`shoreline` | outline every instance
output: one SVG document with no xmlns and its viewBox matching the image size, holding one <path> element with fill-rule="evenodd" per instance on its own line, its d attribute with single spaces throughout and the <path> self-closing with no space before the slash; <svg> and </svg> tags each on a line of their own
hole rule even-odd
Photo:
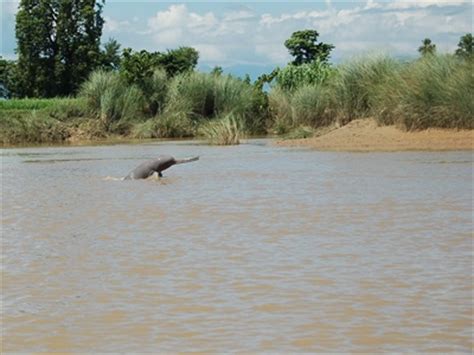
<svg viewBox="0 0 474 355">
<path fill-rule="evenodd" d="M 286 147 L 304 147 L 317 150 L 332 151 L 371 152 L 423 151 L 438 151 L 473 150 L 474 134 L 474 130 L 467 130 L 432 128 L 420 131 L 405 131 L 394 126 L 379 126 L 375 120 L 371 118 L 356 119 L 344 126 L 334 129 L 311 138 L 288 140 L 278 140 L 275 145 Z"/>
</svg>

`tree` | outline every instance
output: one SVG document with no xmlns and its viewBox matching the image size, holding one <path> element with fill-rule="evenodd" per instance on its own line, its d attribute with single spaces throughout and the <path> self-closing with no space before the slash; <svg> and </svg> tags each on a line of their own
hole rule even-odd
<svg viewBox="0 0 474 355">
<path fill-rule="evenodd" d="M 120 50 L 120 45 L 115 39 L 111 38 L 104 44 L 104 48 L 101 52 L 101 65 L 103 69 L 108 70 L 118 70 L 120 66 L 121 61 Z"/>
<path fill-rule="evenodd" d="M 315 30 L 303 30 L 294 32 L 289 39 L 285 41 L 284 45 L 289 51 L 291 55 L 295 57 L 292 64 L 299 65 L 306 63 L 310 63 L 317 59 L 318 59 L 322 62 L 327 62 L 329 58 L 331 50 L 335 48 L 333 45 L 324 43 L 317 43 L 317 39 L 320 34 Z"/>
<path fill-rule="evenodd" d="M 436 46 L 429 38 L 425 38 L 422 42 L 422 46 L 421 46 L 418 48 L 418 52 L 421 53 L 422 56 L 431 55 L 435 54 L 436 50 Z"/>
<path fill-rule="evenodd" d="M 455 53 L 458 56 L 465 59 L 472 59 L 473 57 L 473 37 L 471 33 L 466 34 L 460 38 L 460 40 L 458 44 L 458 48 Z"/>
<path fill-rule="evenodd" d="M 215 76 L 221 76 L 223 73 L 223 68 L 221 66 L 217 66 L 217 65 L 211 70 L 211 74 Z"/>
<path fill-rule="evenodd" d="M 159 60 L 160 65 L 166 70 L 168 76 L 172 77 L 180 73 L 193 70 L 197 64 L 199 58 L 199 54 L 194 48 L 188 47 L 179 47 L 178 49 L 168 50 L 167 53 L 162 54 Z"/>
<path fill-rule="evenodd" d="M 16 18 L 16 28 L 18 64 L 21 69 L 18 79 L 18 90 L 20 96 L 46 96 L 67 95 L 75 93 L 80 85 L 88 76 L 90 72 L 100 64 L 100 38 L 102 33 L 103 21 L 101 14 L 104 0 L 60 0 L 21 0 Z"/>
<path fill-rule="evenodd" d="M 15 95 L 15 79 L 16 65 L 15 61 L 8 60 L 4 59 L 0 55 L 0 98 L 7 98 Z"/>
<path fill-rule="evenodd" d="M 145 80 L 153 75 L 154 69 L 160 66 L 161 52 L 150 52 L 143 50 L 135 52 L 130 48 L 125 48 L 122 53 L 122 57 L 120 67 L 120 74 L 126 79 L 128 83 L 134 83 L 142 87 Z"/>
</svg>

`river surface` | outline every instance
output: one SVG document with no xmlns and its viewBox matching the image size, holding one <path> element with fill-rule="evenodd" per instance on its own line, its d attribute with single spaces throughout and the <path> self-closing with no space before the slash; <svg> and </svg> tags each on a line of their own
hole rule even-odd
<svg viewBox="0 0 474 355">
<path fill-rule="evenodd" d="M 171 351 L 364 352 L 401 351 L 472 352 L 472 288 L 473 237 L 472 226 L 473 158 L 471 152 L 440 152 L 360 153 L 322 152 L 274 147 L 264 140 L 253 140 L 239 146 L 212 147 L 191 142 L 169 142 L 128 145 L 1 149 L 2 215 L 2 351 L 7 352 L 167 352 Z M 141 162 L 161 153 L 182 157 L 200 155 L 199 161 L 170 168 L 161 180 L 117 181 L 109 177 L 122 177 Z"/>
</svg>

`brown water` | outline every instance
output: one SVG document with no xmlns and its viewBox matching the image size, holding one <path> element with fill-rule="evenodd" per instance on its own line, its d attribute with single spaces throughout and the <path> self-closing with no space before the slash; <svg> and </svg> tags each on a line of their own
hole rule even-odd
<svg viewBox="0 0 474 355">
<path fill-rule="evenodd" d="M 8 149 L 2 150 L 2 350 L 8 352 L 74 351 L 78 352 L 227 351 L 336 352 L 425 351 L 472 352 L 472 258 L 472 156 L 470 152 L 428 153 L 334 153 L 268 147 L 263 140 L 232 147 L 210 147 L 187 142 L 137 145 Z M 103 180 L 108 176 L 124 176 L 142 160 L 165 152 L 180 157 L 201 155 L 199 162 L 172 167 L 161 181 L 125 181 Z"/>
</svg>

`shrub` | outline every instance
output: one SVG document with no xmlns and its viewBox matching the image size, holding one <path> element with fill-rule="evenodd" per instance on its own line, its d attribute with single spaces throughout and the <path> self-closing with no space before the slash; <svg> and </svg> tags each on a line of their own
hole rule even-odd
<svg viewBox="0 0 474 355">
<path fill-rule="evenodd" d="M 269 109 L 270 115 L 272 119 L 272 128 L 275 133 L 280 135 L 288 132 L 294 125 L 292 112 L 291 99 L 291 94 L 285 91 L 278 87 L 274 87 L 269 94 L 268 98 L 269 102 Z"/>
<path fill-rule="evenodd" d="M 184 113 L 177 112 L 175 113 L 167 113 L 137 124 L 132 128 L 132 136 L 135 138 L 180 138 L 193 136 L 195 132 L 194 125 Z"/>
<path fill-rule="evenodd" d="M 43 143 L 60 142 L 66 140 L 69 134 L 66 126 L 59 121 L 48 116 L 39 111 L 35 110 L 26 112 L 22 111 L 6 111 L 0 111 L 0 133 L 2 145 L 24 143 L 24 142 L 33 143 Z"/>
<path fill-rule="evenodd" d="M 203 124 L 200 128 L 200 132 L 207 140 L 209 144 L 220 145 L 234 145 L 240 143 L 240 139 L 244 134 L 244 130 L 242 126 L 241 118 L 233 114 L 228 114 L 226 116 L 209 121 Z"/>
<path fill-rule="evenodd" d="M 136 85 L 127 85 L 118 73 L 101 71 L 95 71 L 90 77 L 82 86 L 79 96 L 85 98 L 88 107 L 93 115 L 99 117 L 106 131 L 112 131 L 118 127 L 123 127 L 130 120 L 142 116 L 142 112 L 144 105 L 144 99 L 141 91 Z"/>
<path fill-rule="evenodd" d="M 333 73 L 333 69 L 326 63 L 317 60 L 310 63 L 299 65 L 290 64 L 278 71 L 275 79 L 278 86 L 282 89 L 288 91 L 293 91 L 302 86 L 315 85 L 324 83 L 330 78 Z"/>
<path fill-rule="evenodd" d="M 474 106 L 472 98 L 474 97 L 473 64 L 450 55 L 437 55 L 424 58 L 409 65 L 403 73 L 404 85 L 398 93 L 397 99 L 400 103 L 397 110 L 392 113 L 398 121 L 410 129 L 422 129 L 430 127 L 463 128 L 473 128 Z"/>
<path fill-rule="evenodd" d="M 170 85 L 168 96 L 168 103 L 165 110 L 165 114 L 172 112 L 179 112 L 188 116 L 191 121 L 198 122 L 232 114 L 239 116 L 242 124 L 249 132 L 261 132 L 264 128 L 264 115 L 262 114 L 265 108 L 265 97 L 260 93 L 250 84 L 240 79 L 227 75 L 227 76 L 193 72 L 179 75 L 174 78 Z"/>
<path fill-rule="evenodd" d="M 371 114 L 374 107 L 379 107 L 385 96 L 380 94 L 386 86 L 391 84 L 398 73 L 400 68 L 400 63 L 390 57 L 383 55 L 372 55 L 358 58 L 344 64 L 338 69 L 338 73 L 334 78 L 331 84 L 331 102 L 334 108 L 338 113 L 340 119 L 345 123 L 356 118 L 366 117 Z"/>
</svg>

